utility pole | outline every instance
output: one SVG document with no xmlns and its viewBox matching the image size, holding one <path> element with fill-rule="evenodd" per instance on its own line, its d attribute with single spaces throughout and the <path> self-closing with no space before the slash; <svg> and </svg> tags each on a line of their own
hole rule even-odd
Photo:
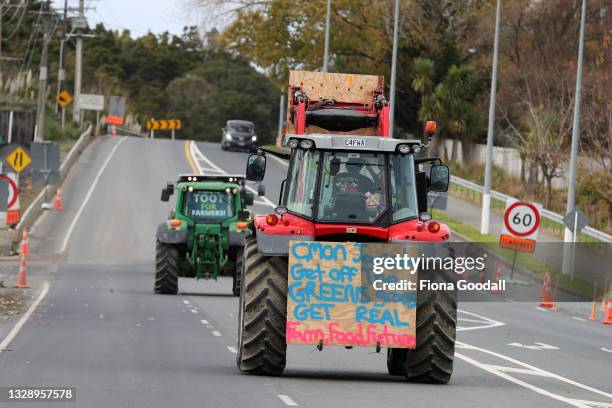
<svg viewBox="0 0 612 408">
<path fill-rule="evenodd" d="M 501 8 L 501 0 L 497 0 L 495 25 L 494 44 L 492 72 L 490 95 L 490 101 L 488 121 L 487 142 L 485 164 L 485 179 L 482 203 L 481 224 L 480 234 L 484 235 L 489 234 L 490 216 L 490 204 L 492 177 L 492 160 L 495 116 L 496 90 L 497 80 L 498 53 L 499 43 L 500 20 Z"/>
<path fill-rule="evenodd" d="M 325 33 L 324 53 L 323 72 L 328 72 L 329 52 L 330 30 L 331 7 L 331 0 L 327 0 L 326 24 Z"/>
<path fill-rule="evenodd" d="M 396 100 L 396 83 L 397 61 L 398 34 L 399 26 L 399 0 L 395 0 L 395 14 L 394 21 L 393 42 L 392 63 L 390 89 L 390 97 L 389 130 L 389 137 L 393 137 L 394 131 L 394 120 Z"/>
<path fill-rule="evenodd" d="M 43 27 L 43 45 L 40 65 L 39 84 L 39 90 L 37 108 L 37 121 L 36 132 L 34 140 L 40 142 L 44 140 L 45 103 L 46 99 L 46 94 L 48 71 L 48 47 L 51 36 L 51 17 L 49 17 L 44 20 Z M 50 0 L 48 0 L 47 4 L 50 10 Z"/>
<path fill-rule="evenodd" d="M 75 75 L 73 117 L 73 121 L 78 124 L 80 123 L 80 97 L 82 81 L 82 52 L 83 44 L 82 29 L 86 27 L 86 23 L 84 15 L 84 0 L 79 0 L 79 10 L 78 23 L 74 25 L 77 30 L 76 48 Z"/>
<path fill-rule="evenodd" d="M 580 135 L 580 119 L 581 99 L 583 68 L 584 34 L 585 29 L 586 7 L 586 0 L 582 0 L 579 45 L 576 80 L 575 101 L 570 159 L 570 172 L 568 182 L 568 191 L 566 212 L 569 213 L 575 210 L 575 198 L 577 171 L 577 163 L 578 147 Z M 566 245 L 563 252 L 563 259 L 562 270 L 563 274 L 570 274 L 573 269 L 573 265 L 574 261 L 573 257 L 575 242 L 575 238 L 577 235 L 577 231 L 573 232 L 566 226 L 564 236 L 564 243 L 573 242 L 571 254 Z"/>
</svg>

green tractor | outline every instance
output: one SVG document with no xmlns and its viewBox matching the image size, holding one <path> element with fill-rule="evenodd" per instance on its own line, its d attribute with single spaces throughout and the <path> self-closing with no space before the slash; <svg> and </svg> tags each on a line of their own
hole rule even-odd
<svg viewBox="0 0 612 408">
<path fill-rule="evenodd" d="M 154 292 L 160 294 L 177 294 L 179 276 L 200 279 L 216 279 L 220 275 L 228 275 L 233 277 L 233 294 L 238 297 L 240 290 L 240 274 L 244 241 L 252 235 L 252 223 L 251 214 L 246 208 L 254 203 L 254 194 L 246 189 L 245 180 L 242 176 L 222 176 L 180 175 L 177 183 L 168 183 L 161 193 L 161 201 L 168 201 L 177 190 L 176 203 L 168 219 L 159 225 L 156 235 L 156 263 Z M 258 195 L 264 195 L 263 185 L 259 186 Z"/>
</svg>

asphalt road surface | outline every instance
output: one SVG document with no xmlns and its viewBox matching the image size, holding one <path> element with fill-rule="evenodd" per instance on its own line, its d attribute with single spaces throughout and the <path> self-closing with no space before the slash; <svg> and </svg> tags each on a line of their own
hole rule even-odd
<svg viewBox="0 0 612 408">
<path fill-rule="evenodd" d="M 612 327 L 565 314 L 539 311 L 533 304 L 509 302 L 461 304 L 454 376 L 447 386 L 408 384 L 387 374 L 385 355 L 372 349 L 325 348 L 321 353 L 313 347 L 288 346 L 288 366 L 282 378 L 241 375 L 235 365 L 237 298 L 231 296 L 231 280 L 225 277 L 216 282 L 181 279 L 179 296 L 153 295 L 155 228 L 169 213 L 171 204 L 159 201 L 161 188 L 178 174 L 198 170 L 205 174 L 244 173 L 246 154 L 221 151 L 217 144 L 116 137 L 101 137 L 91 144 L 73 169 L 63 188 L 65 211 L 45 214 L 30 234 L 31 251 L 50 265 L 35 278 L 48 283 L 49 290 L 0 356 L 0 386 L 74 386 L 77 390 L 77 402 L 49 406 L 104 407 L 339 407 L 557 407 L 612 407 Z M 258 198 L 254 211 L 269 211 L 278 198 L 279 187 L 287 168 L 279 160 L 269 159 L 266 180 L 267 198 Z M 19 407 L 46 405 L 22 403 Z"/>
</svg>

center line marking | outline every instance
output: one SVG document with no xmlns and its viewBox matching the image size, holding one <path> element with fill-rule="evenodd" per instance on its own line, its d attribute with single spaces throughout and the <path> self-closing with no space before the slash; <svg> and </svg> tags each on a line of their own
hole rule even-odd
<svg viewBox="0 0 612 408">
<path fill-rule="evenodd" d="M 287 395 L 282 394 L 278 394 L 277 397 L 287 405 L 290 406 L 298 406 L 298 404 L 294 401 Z"/>
<path fill-rule="evenodd" d="M 231 346 L 227 346 L 227 348 L 231 353 L 236 354 L 237 354 L 237 350 L 236 348 Z"/>
<path fill-rule="evenodd" d="M 218 331 L 212 331 L 212 334 L 217 337 L 220 337 L 221 335 L 222 334 Z"/>
<path fill-rule="evenodd" d="M 192 313 L 196 314 L 199 312 L 195 309 L 190 309 Z"/>
<path fill-rule="evenodd" d="M 200 320 L 202 324 L 207 325 L 210 323 L 206 320 L 202 319 Z"/>
<path fill-rule="evenodd" d="M 185 304 L 189 304 L 190 303 L 189 300 L 183 300 L 184 305 Z"/>
</svg>

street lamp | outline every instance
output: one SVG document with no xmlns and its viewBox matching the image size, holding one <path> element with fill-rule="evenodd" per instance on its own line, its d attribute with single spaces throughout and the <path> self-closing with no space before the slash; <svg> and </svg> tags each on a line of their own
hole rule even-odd
<svg viewBox="0 0 612 408">
<path fill-rule="evenodd" d="M 487 143 L 486 150 L 485 173 L 485 179 L 482 203 L 481 226 L 480 232 L 483 236 L 489 234 L 490 214 L 490 201 L 492 178 L 492 157 L 494 130 L 496 94 L 498 57 L 499 37 L 501 6 L 501 0 L 497 0 L 496 13 L 493 58 L 489 113 L 488 120 Z"/>
</svg>

